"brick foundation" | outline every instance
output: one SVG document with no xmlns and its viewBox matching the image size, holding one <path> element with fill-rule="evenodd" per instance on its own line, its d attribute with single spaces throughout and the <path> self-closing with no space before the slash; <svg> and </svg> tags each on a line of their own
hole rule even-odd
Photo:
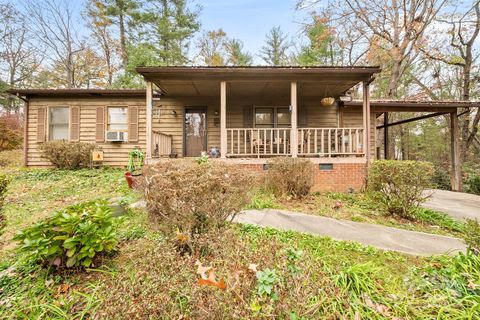
<svg viewBox="0 0 480 320">
<path fill-rule="evenodd" d="M 313 192 L 324 192 L 328 191 L 343 192 L 347 192 L 352 189 L 357 192 L 361 190 L 364 187 L 366 175 L 366 163 L 333 163 L 331 169 L 327 166 L 320 170 L 320 164 L 315 164 L 314 181 L 314 185 L 312 189 Z M 264 172 L 263 164 L 256 164 L 247 163 L 238 165 L 260 173 Z"/>
</svg>

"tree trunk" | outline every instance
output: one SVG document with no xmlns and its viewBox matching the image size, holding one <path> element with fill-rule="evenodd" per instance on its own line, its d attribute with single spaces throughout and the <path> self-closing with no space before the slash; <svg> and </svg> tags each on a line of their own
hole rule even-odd
<svg viewBox="0 0 480 320">
<path fill-rule="evenodd" d="M 126 70 L 128 65 L 128 58 L 126 46 L 126 34 L 124 16 L 123 11 L 119 16 L 120 40 L 121 50 L 121 54 L 122 62 L 124 70 Z"/>
</svg>

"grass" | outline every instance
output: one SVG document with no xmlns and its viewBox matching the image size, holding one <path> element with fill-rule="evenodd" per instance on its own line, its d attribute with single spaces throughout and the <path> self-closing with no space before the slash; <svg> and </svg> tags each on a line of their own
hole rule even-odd
<svg viewBox="0 0 480 320">
<path fill-rule="evenodd" d="M 7 232 L 2 238 L 3 246 L 0 250 L 0 318 L 5 319 L 217 319 L 260 319 L 264 318 L 309 319 L 329 318 L 334 319 L 416 319 L 473 319 L 479 317 L 480 259 L 476 256 L 469 255 L 451 257 L 423 258 L 382 251 L 352 242 L 335 241 L 329 238 L 246 225 L 229 224 L 224 230 L 211 234 L 207 256 L 202 257 L 179 254 L 172 239 L 159 231 L 142 210 L 131 211 L 124 219 L 120 231 L 121 246 L 115 255 L 104 257 L 102 263 L 86 270 L 66 270 L 58 272 L 23 262 L 13 249 L 11 236 L 16 230 L 48 215 L 53 211 L 67 205 L 97 198 L 125 197 L 130 203 L 138 196 L 126 188 L 122 170 L 111 169 L 67 171 L 3 168 L 15 177 L 8 193 L 6 211 L 8 221 Z M 226 290 L 198 285 L 199 276 L 195 264 L 199 258 L 204 266 L 213 266 L 216 278 L 225 280 Z M 267 197 L 257 201 L 256 205 L 268 207 L 277 203 Z M 261 280 L 248 268 L 252 263 L 262 273 Z M 340 197 L 331 195 L 325 199 L 333 203 Z"/>
<path fill-rule="evenodd" d="M 430 209 L 420 208 L 417 211 L 417 220 L 414 221 L 386 215 L 362 193 L 348 194 L 331 192 L 329 193 L 319 193 L 313 194 L 306 198 L 301 200 L 287 199 L 277 199 L 273 198 L 271 202 L 271 207 L 287 210 L 295 211 L 333 218 L 367 223 L 378 224 L 404 229 L 429 233 L 454 236 L 459 237 L 463 229 L 463 223 L 457 221 L 445 214 Z"/>
</svg>

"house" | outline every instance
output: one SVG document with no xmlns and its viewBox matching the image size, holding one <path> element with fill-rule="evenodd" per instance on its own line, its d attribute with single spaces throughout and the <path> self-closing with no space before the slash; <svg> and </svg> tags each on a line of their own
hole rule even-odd
<svg viewBox="0 0 480 320">
<path fill-rule="evenodd" d="M 265 170 L 267 158 L 283 156 L 310 158 L 316 165 L 316 190 L 359 190 L 364 184 L 368 162 L 379 157 L 376 146 L 377 128 L 388 128 L 399 123 L 377 126 L 377 116 L 391 112 L 431 112 L 430 116 L 450 113 L 452 121 L 452 168 L 454 189 L 460 189 L 460 175 L 458 149 L 457 108 L 479 107 L 477 103 L 470 102 L 394 101 L 370 101 L 370 83 L 381 70 L 377 67 L 139 67 L 136 71 L 145 78 L 146 90 L 68 89 L 13 89 L 9 92 L 25 100 L 25 165 L 35 167 L 49 166 L 41 157 L 38 146 L 48 140 L 64 140 L 96 143 L 104 152 L 104 165 L 126 166 L 129 151 L 136 147 L 144 150 L 148 161 L 164 157 L 196 157 L 206 153 L 219 156 L 220 160 L 247 166 L 259 171 Z M 359 83 L 363 88 L 363 101 L 352 101 L 346 93 Z M 406 121 L 419 120 L 415 118 Z"/>
</svg>

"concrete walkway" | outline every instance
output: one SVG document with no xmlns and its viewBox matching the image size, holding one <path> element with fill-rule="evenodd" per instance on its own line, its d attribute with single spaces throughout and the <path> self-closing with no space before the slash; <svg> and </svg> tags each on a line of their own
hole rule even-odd
<svg viewBox="0 0 480 320">
<path fill-rule="evenodd" d="M 286 230 L 291 230 L 310 233 L 323 236 L 328 236 L 337 240 L 346 240 L 358 242 L 385 250 L 390 250 L 415 255 L 428 256 L 432 255 L 457 252 L 465 250 L 465 246 L 461 240 L 455 238 L 405 230 L 384 226 L 335 219 L 279 210 L 267 209 L 269 210 L 247 210 L 238 215 L 235 219 L 236 222 Z"/>
<path fill-rule="evenodd" d="M 443 212 L 458 220 L 467 219 L 476 219 L 480 221 L 480 196 L 471 194 L 441 190 L 432 190 L 432 197 L 422 206 L 438 211 Z"/>
</svg>

